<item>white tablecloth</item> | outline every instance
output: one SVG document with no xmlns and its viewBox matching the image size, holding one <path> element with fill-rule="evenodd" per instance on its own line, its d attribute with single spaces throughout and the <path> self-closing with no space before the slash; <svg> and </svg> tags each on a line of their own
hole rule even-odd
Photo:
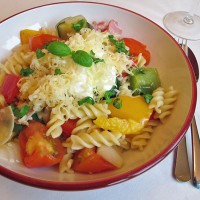
<svg viewBox="0 0 200 200">
<path fill-rule="evenodd" d="M 175 180 L 172 175 L 173 155 L 173 151 L 169 156 L 156 166 L 150 170 L 135 178 L 117 185 L 105 188 L 95 190 L 76 192 L 66 192 L 52 191 L 35 188 L 21 184 L 0 176 L 0 199 L 5 200 L 36 200 L 44 199 L 48 200 L 71 199 L 75 200 L 77 199 L 98 200 L 102 199 L 131 200 L 196 200 L 200 199 L 200 190 L 199 190 L 192 186 L 191 182 L 184 183 L 180 183 Z M 197 0 L 96 0 L 98 1 L 123 7 L 134 11 L 147 17 L 163 27 L 162 22 L 163 16 L 168 12 L 176 10 L 185 10 L 189 11 Z M 29 8 L 54 2 L 59 2 L 59 0 L 0 0 L 0 21 L 14 14 Z M 193 51 L 197 58 L 197 59 L 200 66 L 200 41 L 189 42 L 189 46 Z M 200 131 L 200 97 L 197 102 L 196 116 L 199 129 Z M 191 150 L 190 137 L 190 133 L 188 130 L 187 137 L 189 150 Z M 195 12 L 200 16 L 200 8 Z M 200 84 L 198 90 L 198 95 L 200 91 Z M 191 157 L 191 153 L 189 152 L 189 157 Z"/>
</svg>

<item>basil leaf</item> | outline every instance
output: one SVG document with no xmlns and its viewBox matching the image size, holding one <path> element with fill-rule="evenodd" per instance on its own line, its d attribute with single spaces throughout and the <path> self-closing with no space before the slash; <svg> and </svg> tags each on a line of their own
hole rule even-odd
<svg viewBox="0 0 200 200">
<path fill-rule="evenodd" d="M 33 69 L 29 68 L 22 68 L 20 71 L 20 75 L 24 76 L 28 76 L 32 74 L 34 71 Z"/>
<path fill-rule="evenodd" d="M 80 106 L 85 103 L 87 103 L 93 105 L 95 103 L 94 99 L 88 96 L 89 97 L 86 97 L 78 101 L 78 105 Z"/>
<path fill-rule="evenodd" d="M 66 56 L 71 54 L 71 49 L 63 42 L 58 41 L 54 41 L 50 43 L 49 43 L 46 48 L 47 48 L 47 49 L 51 54 L 56 55 L 62 57 L 62 56 Z"/>
<path fill-rule="evenodd" d="M 122 106 L 122 100 L 120 98 L 116 98 L 113 102 L 113 106 L 117 108 L 118 109 L 120 109 Z"/>
<path fill-rule="evenodd" d="M 82 50 L 77 50 L 77 51 L 72 53 L 72 57 L 74 61 L 74 62 L 85 67 L 91 67 L 93 62 L 93 61 L 90 55 L 86 52 Z"/>
</svg>

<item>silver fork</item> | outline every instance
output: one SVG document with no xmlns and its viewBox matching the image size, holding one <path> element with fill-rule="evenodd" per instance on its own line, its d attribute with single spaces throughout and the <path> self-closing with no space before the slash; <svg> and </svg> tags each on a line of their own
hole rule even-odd
<svg viewBox="0 0 200 200">
<path fill-rule="evenodd" d="M 176 179 L 183 182 L 188 181 L 191 179 L 189 164 L 187 152 L 186 142 L 186 138 L 184 135 L 184 137 L 178 146 L 176 152 L 175 168 L 174 173 Z M 192 181 L 195 186 L 195 187 L 200 188 L 200 141 L 199 137 L 196 122 L 195 117 L 194 115 L 191 125 L 192 145 Z M 187 40 L 185 39 L 180 39 L 179 37 L 178 42 L 181 46 L 187 56 L 188 56 L 188 51 Z M 195 73 L 196 78 L 197 80 L 197 77 Z"/>
</svg>

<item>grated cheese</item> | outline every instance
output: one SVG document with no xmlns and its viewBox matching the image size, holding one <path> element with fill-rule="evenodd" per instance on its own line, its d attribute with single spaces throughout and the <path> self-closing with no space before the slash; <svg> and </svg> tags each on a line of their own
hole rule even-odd
<svg viewBox="0 0 200 200">
<path fill-rule="evenodd" d="M 69 107 L 77 105 L 77 101 L 87 96 L 92 97 L 97 103 L 104 95 L 105 91 L 110 90 L 115 85 L 116 77 L 124 71 L 129 73 L 128 68 L 132 66 L 132 61 L 123 53 L 116 52 L 115 47 L 109 40 L 108 37 L 109 33 L 103 31 L 103 33 L 86 28 L 70 37 L 71 38 L 65 43 L 70 47 L 72 51 L 83 50 L 90 53 L 91 49 L 95 53 L 95 57 L 105 60 L 103 62 L 95 63 L 89 68 L 78 65 L 73 60 L 71 56 L 59 57 L 46 52 L 45 56 L 39 59 L 35 57 L 32 60 L 30 68 L 34 70 L 34 73 L 28 77 L 21 78 L 19 85 L 21 94 L 20 98 L 23 100 L 29 99 L 33 105 L 33 109 L 36 111 L 42 110 L 45 106 L 54 107 L 60 103 L 64 103 L 64 105 Z M 60 69 L 63 74 L 59 75 L 55 75 L 55 69 Z"/>
</svg>

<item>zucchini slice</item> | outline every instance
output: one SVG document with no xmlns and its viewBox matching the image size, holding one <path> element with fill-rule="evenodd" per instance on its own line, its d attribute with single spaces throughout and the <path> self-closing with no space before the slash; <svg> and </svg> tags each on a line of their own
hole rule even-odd
<svg viewBox="0 0 200 200">
<path fill-rule="evenodd" d="M 78 32 L 83 28 L 89 27 L 87 21 L 85 17 L 81 15 L 78 15 L 73 17 L 68 17 L 64 19 L 63 19 L 57 23 L 56 28 L 58 35 L 60 38 L 65 40 L 68 39 L 69 35 Z"/>
</svg>

